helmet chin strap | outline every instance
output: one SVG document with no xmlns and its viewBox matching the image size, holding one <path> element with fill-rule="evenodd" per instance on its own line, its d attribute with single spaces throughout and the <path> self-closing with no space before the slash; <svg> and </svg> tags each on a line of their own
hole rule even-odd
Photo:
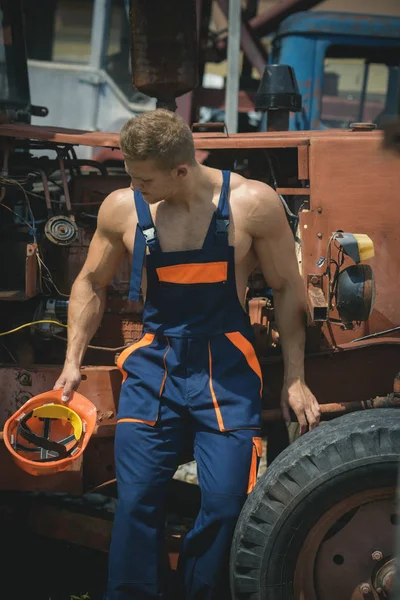
<svg viewBox="0 0 400 600">
<path fill-rule="evenodd" d="M 34 411 L 30 411 L 19 420 L 16 439 L 18 435 L 27 441 L 36 446 L 36 448 L 29 447 L 16 443 L 15 449 L 30 452 L 40 452 L 40 457 L 37 462 L 48 462 L 62 459 L 72 455 L 77 450 L 80 440 L 73 434 L 57 442 L 53 441 L 49 439 L 51 426 L 51 422 L 54 417 L 42 417 L 44 425 L 44 432 L 43 436 L 37 434 L 32 431 L 28 424 L 28 420 L 34 416 Z M 75 443 L 71 448 L 67 449 L 67 445 L 73 441 L 75 439 Z"/>
</svg>

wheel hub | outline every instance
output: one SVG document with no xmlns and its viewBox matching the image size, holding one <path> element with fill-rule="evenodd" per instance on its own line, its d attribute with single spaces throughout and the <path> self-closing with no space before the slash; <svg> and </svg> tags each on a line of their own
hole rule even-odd
<svg viewBox="0 0 400 600">
<path fill-rule="evenodd" d="M 393 551 L 396 517 L 395 493 L 384 489 L 366 492 L 349 498 L 335 506 L 324 515 L 313 528 L 306 539 L 299 556 L 295 575 L 294 600 L 382 600 L 388 597 L 395 571 L 393 556 Z"/>
</svg>

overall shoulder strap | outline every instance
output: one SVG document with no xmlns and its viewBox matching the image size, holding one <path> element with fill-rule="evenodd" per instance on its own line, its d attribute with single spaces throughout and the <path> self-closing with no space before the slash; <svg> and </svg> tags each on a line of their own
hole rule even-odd
<svg viewBox="0 0 400 600">
<path fill-rule="evenodd" d="M 156 231 L 152 219 L 148 204 L 144 200 L 139 191 L 134 191 L 134 198 L 138 221 L 135 233 L 135 238 L 133 252 L 129 296 L 130 300 L 138 301 L 140 297 L 140 293 L 143 267 L 146 250 L 146 244 L 152 252 L 160 249 Z"/>
<path fill-rule="evenodd" d="M 139 226 L 143 234 L 146 243 L 149 248 L 150 252 L 160 250 L 157 234 L 150 212 L 149 205 L 145 201 L 139 191 L 135 190 L 134 193 L 134 198 Z"/>
<path fill-rule="evenodd" d="M 229 201 L 230 179 L 230 171 L 222 170 L 223 181 L 218 207 L 216 213 L 216 241 L 217 245 L 227 245 L 228 243 L 229 222 L 230 218 Z"/>
</svg>

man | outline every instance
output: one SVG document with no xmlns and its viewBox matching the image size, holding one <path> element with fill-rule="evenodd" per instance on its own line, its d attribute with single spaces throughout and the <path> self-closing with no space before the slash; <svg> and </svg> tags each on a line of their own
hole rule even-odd
<svg viewBox="0 0 400 600">
<path fill-rule="evenodd" d="M 137 600 L 164 598 L 164 511 L 165 487 L 177 468 L 185 434 L 192 434 L 202 500 L 200 512 L 193 529 L 186 535 L 179 558 L 184 600 L 222 599 L 221 589 L 229 590 L 225 574 L 234 527 L 245 500 L 254 485 L 261 449 L 261 370 L 252 345 L 253 332 L 244 305 L 248 276 L 258 263 L 274 293 L 274 302 L 285 364 L 285 380 L 282 395 L 282 412 L 289 422 L 289 406 L 296 413 L 302 432 L 319 424 L 319 405 L 304 381 L 305 305 L 303 287 L 295 255 L 294 240 L 277 194 L 265 184 L 197 164 L 191 131 L 175 113 L 159 109 L 130 119 L 121 130 L 120 143 L 132 187 L 110 193 L 100 208 L 97 226 L 86 261 L 73 286 L 69 306 L 69 336 L 65 367 L 55 387 L 63 387 L 66 400 L 80 382 L 80 366 L 87 346 L 102 319 L 107 287 L 125 251 L 133 255 L 130 297 L 138 300 L 144 259 L 146 266 L 141 287 L 146 300 L 143 316 L 143 338 L 122 352 L 117 362 L 123 374 L 116 429 L 115 452 L 119 501 L 115 518 L 109 561 L 108 600 Z"/>
</svg>

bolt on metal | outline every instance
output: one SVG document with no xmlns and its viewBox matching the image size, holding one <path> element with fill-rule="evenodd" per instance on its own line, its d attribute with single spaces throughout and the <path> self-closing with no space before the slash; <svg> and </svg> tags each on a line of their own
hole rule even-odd
<svg viewBox="0 0 400 600">
<path fill-rule="evenodd" d="M 380 551 L 374 551 L 372 554 L 372 559 L 375 561 L 380 561 L 383 557 L 383 553 Z"/>
<path fill-rule="evenodd" d="M 371 587 L 369 583 L 362 583 L 361 585 L 360 583 L 359 589 L 362 595 L 366 596 L 367 595 L 371 592 Z"/>
</svg>

